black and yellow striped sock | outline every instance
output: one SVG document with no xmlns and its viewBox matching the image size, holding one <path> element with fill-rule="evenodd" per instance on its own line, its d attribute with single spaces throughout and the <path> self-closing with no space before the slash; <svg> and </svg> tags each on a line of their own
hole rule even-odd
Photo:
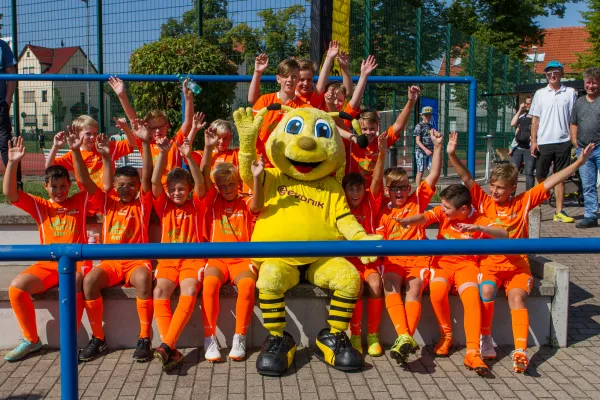
<svg viewBox="0 0 600 400">
<path fill-rule="evenodd" d="M 285 310 L 285 302 L 283 294 L 276 294 L 264 293 L 260 290 L 259 295 L 259 304 L 263 317 L 263 324 L 266 329 L 269 330 L 271 335 L 278 336 L 283 336 L 283 332 L 286 325 Z"/>
<path fill-rule="evenodd" d="M 328 319 L 331 329 L 331 333 L 335 333 L 347 330 L 354 310 L 357 299 L 356 297 L 349 297 L 340 293 L 340 291 L 334 291 L 330 304 L 330 307 Z"/>
</svg>

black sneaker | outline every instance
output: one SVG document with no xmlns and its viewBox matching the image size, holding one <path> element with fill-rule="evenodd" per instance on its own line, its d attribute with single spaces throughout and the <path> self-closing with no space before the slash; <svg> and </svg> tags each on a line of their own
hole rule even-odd
<svg viewBox="0 0 600 400">
<path fill-rule="evenodd" d="M 107 348 L 105 341 L 92 336 L 92 337 L 87 346 L 80 350 L 78 360 L 84 362 L 90 361 L 93 359 L 100 353 L 106 352 Z"/>
<path fill-rule="evenodd" d="M 148 360 L 148 359 L 152 357 L 151 344 L 151 340 L 148 338 L 139 338 L 137 342 L 136 349 L 133 355 L 133 359 L 139 362 L 144 362 Z"/>
<path fill-rule="evenodd" d="M 576 228 L 580 228 L 584 229 L 587 228 L 598 227 L 598 220 L 594 218 L 584 218 L 576 224 Z"/>
<path fill-rule="evenodd" d="M 172 352 L 170 348 L 167 344 L 163 343 L 161 343 L 161 345 L 155 349 L 154 353 L 153 354 L 154 358 L 155 358 L 159 359 L 163 366 L 167 365 L 168 362 Z"/>
<path fill-rule="evenodd" d="M 269 335 L 265 340 L 262 346 L 261 351 L 256 361 L 257 372 L 262 375 L 271 376 L 282 376 L 292 363 L 296 350 L 296 345 L 292 336 L 288 333 L 284 332 L 283 336 L 279 336 Z"/>
<path fill-rule="evenodd" d="M 364 365 L 364 356 L 352 346 L 348 337 L 345 332 L 330 333 L 330 328 L 324 328 L 319 333 L 316 340 L 316 344 L 314 353 L 317 358 L 334 368 L 343 371 L 360 370 Z"/>
</svg>

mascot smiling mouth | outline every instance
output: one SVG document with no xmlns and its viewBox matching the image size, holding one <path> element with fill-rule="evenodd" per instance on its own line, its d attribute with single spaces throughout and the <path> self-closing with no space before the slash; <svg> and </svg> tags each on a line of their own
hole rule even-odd
<svg viewBox="0 0 600 400">
<path fill-rule="evenodd" d="M 294 167 L 297 171 L 303 174 L 309 173 L 310 172 L 314 169 L 318 167 L 322 162 L 323 161 L 315 162 L 304 162 L 296 161 L 286 157 L 288 160 Z"/>
</svg>

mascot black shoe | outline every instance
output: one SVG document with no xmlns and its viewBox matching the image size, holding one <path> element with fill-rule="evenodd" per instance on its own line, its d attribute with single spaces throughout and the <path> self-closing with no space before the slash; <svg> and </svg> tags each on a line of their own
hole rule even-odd
<svg viewBox="0 0 600 400">
<path fill-rule="evenodd" d="M 279 336 L 269 335 L 263 344 L 259 355 L 256 362 L 256 367 L 259 374 L 270 376 L 282 376 L 290 366 L 293 361 L 296 350 L 296 345 L 292 336 L 288 333 L 284 332 L 283 336 Z"/>
<path fill-rule="evenodd" d="M 361 369 L 364 365 L 364 356 L 352 346 L 350 341 L 345 332 L 331 333 L 329 328 L 324 328 L 319 333 L 316 340 L 315 356 L 329 365 L 334 368 L 343 371 L 348 371 Z"/>
</svg>

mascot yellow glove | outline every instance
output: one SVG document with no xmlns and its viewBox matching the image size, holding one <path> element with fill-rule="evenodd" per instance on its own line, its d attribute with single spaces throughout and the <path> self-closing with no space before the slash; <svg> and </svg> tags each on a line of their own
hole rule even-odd
<svg viewBox="0 0 600 400">
<path fill-rule="evenodd" d="M 259 113 L 254 117 L 251 108 L 240 108 L 233 113 L 233 117 L 240 141 L 240 149 L 238 154 L 239 164 L 239 172 L 243 182 L 252 188 L 253 182 L 253 177 L 251 169 L 252 162 L 256 160 L 257 155 L 256 148 L 256 144 L 258 133 L 264 118 L 264 113 Z"/>
</svg>

